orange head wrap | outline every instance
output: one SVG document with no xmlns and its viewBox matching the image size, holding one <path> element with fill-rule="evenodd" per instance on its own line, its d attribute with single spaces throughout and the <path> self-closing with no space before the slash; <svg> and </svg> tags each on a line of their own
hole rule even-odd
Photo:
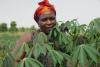
<svg viewBox="0 0 100 67">
<path fill-rule="evenodd" d="M 55 16 L 56 14 L 56 12 L 54 6 L 50 4 L 48 0 L 42 0 L 44 1 L 37 3 L 40 5 L 36 10 L 34 15 L 34 19 L 37 23 L 39 19 L 39 15 L 40 15 L 46 12 L 54 12 Z"/>
</svg>

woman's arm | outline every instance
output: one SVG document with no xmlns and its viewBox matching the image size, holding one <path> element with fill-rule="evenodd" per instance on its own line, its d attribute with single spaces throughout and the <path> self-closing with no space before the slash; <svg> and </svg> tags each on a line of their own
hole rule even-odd
<svg viewBox="0 0 100 67">
<path fill-rule="evenodd" d="M 12 52 L 15 57 L 15 60 L 18 61 L 19 59 L 23 59 L 25 57 L 26 53 L 27 52 L 23 52 L 23 53 L 20 58 L 18 57 L 17 52 L 18 48 L 22 45 L 24 44 L 22 43 L 29 42 L 31 40 L 32 36 L 32 34 L 30 33 L 24 33 L 21 37 L 16 43 L 15 48 L 13 50 L 13 52 Z"/>
</svg>

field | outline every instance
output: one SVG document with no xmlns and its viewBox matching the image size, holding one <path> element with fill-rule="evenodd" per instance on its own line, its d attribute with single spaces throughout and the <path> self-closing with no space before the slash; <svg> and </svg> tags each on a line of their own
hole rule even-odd
<svg viewBox="0 0 100 67">
<path fill-rule="evenodd" d="M 32 37 L 32 42 L 23 43 L 18 49 L 16 54 L 18 55 L 19 59 L 18 57 L 19 63 L 18 61 L 17 67 L 44 67 L 45 64 L 49 64 L 48 62 L 49 62 L 48 57 L 52 63 L 49 65 L 53 65 L 53 67 L 65 67 L 65 65 L 69 67 L 100 67 L 100 19 L 97 18 L 90 22 L 90 24 L 88 26 L 84 24 L 80 25 L 77 20 L 68 21 L 59 25 L 55 25 L 51 31 L 50 31 L 48 35 L 47 36 L 44 32 L 40 32 L 34 35 L 33 39 Z M 11 51 L 7 48 L 13 49 L 16 43 L 16 42 L 20 37 L 20 36 L 24 34 L 20 32 L 18 33 L 11 33 L 8 32 L 4 33 L 0 33 L 0 67 L 15 67 L 14 65 L 13 58 L 11 54 Z M 44 63 L 41 63 L 45 61 L 40 61 L 39 59 L 41 55 L 44 55 L 46 61 L 47 61 L 44 65 Z M 26 52 L 24 56 L 23 55 L 24 52 L 22 51 L 24 51 Z M 45 57 L 46 55 L 48 58 Z M 22 57 L 24 58 L 19 58 Z"/>
<path fill-rule="evenodd" d="M 7 32 L 3 33 L 0 33 L 0 46 L 6 46 L 11 47 L 11 48 L 15 46 L 16 42 L 20 37 L 22 34 L 23 33 L 12 33 Z"/>
</svg>

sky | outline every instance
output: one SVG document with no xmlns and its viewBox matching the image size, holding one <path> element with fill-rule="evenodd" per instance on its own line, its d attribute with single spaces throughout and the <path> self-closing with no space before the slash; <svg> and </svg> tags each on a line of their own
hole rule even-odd
<svg viewBox="0 0 100 67">
<path fill-rule="evenodd" d="M 95 18 L 100 17 L 100 0 L 49 0 L 50 3 L 53 4 L 56 10 L 57 14 L 57 21 L 64 21 L 64 22 L 68 20 L 77 19 L 78 19 L 79 23 L 82 24 L 89 24 L 89 22 Z M 33 17 L 34 12 L 38 6 L 38 2 L 43 1 L 41 0 L 0 0 L 0 23 L 4 22 L 7 23 L 8 26 L 10 26 L 10 22 L 12 21 L 16 21 L 18 27 L 29 27 L 33 25 L 35 25 L 37 28 L 38 26 L 34 20 Z"/>
</svg>

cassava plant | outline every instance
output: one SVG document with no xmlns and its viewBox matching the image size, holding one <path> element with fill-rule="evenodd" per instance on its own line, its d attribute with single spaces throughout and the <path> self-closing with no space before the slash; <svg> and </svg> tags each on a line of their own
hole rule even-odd
<svg viewBox="0 0 100 67">
<path fill-rule="evenodd" d="M 0 67 L 14 67 L 14 61 L 15 61 L 11 53 L 10 54 L 11 51 L 9 47 L 4 45 L 0 45 Z"/>
<path fill-rule="evenodd" d="M 99 67 L 100 65 L 100 34 L 100 18 L 97 18 L 90 22 L 90 24 L 88 26 L 84 24 L 80 25 L 76 19 L 75 19 L 71 21 L 67 21 L 64 23 L 63 23 L 60 25 L 57 24 L 50 32 L 47 36 L 45 33 L 41 32 L 38 33 L 33 35 L 31 43 L 23 43 L 23 45 L 19 48 L 17 52 L 18 52 L 18 57 L 20 57 L 24 51 L 25 52 L 26 52 L 25 58 L 24 59 L 20 59 L 20 61 L 17 66 L 18 67 L 44 67 L 44 63 L 43 65 L 38 59 L 40 56 L 41 55 L 45 55 L 43 56 L 47 55 L 50 58 L 53 63 L 53 67 L 57 67 L 55 66 L 59 65 L 59 67 L 63 67 L 66 65 L 62 64 L 65 62 L 67 66 L 74 67 Z"/>
</svg>

